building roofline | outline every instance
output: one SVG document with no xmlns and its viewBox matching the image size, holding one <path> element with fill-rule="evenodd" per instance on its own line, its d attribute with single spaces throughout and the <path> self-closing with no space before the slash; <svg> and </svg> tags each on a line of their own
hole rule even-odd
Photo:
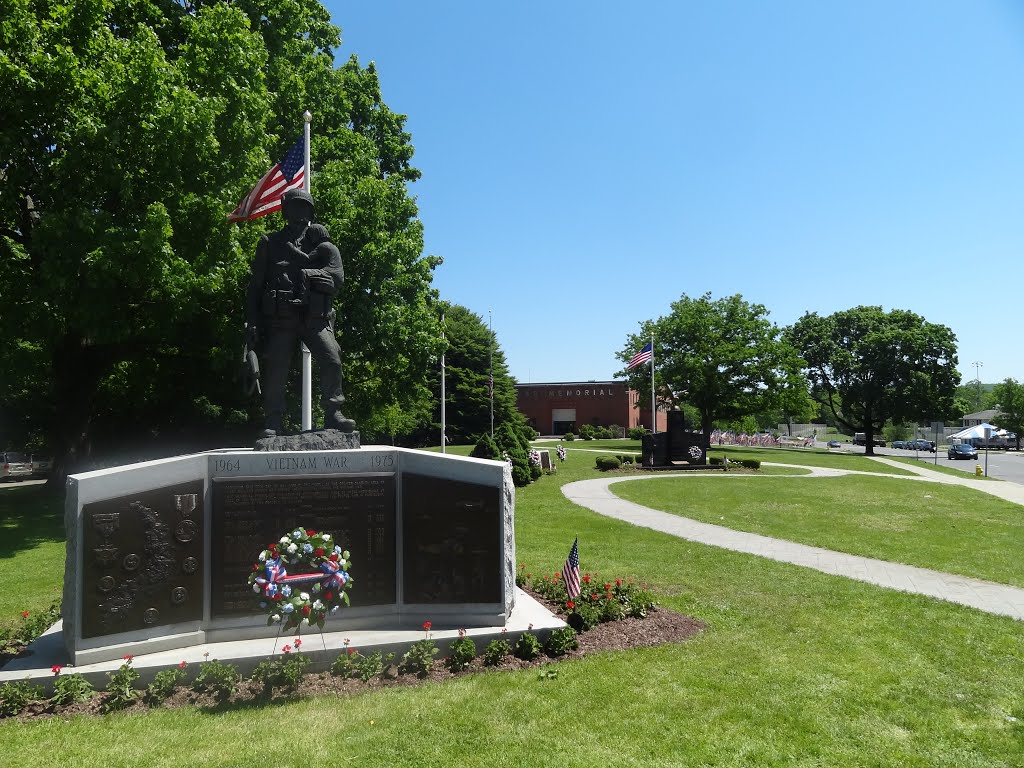
<svg viewBox="0 0 1024 768">
<path fill-rule="evenodd" d="M 625 380 L 590 380 L 586 381 L 569 381 L 518 383 L 514 386 L 520 387 L 537 386 L 551 387 L 549 386 L 582 386 L 605 385 L 624 385 L 629 383 Z"/>
</svg>

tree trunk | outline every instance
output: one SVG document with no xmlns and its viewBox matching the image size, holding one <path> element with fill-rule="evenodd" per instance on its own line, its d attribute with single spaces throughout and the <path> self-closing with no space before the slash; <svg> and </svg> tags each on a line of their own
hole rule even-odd
<svg viewBox="0 0 1024 768">
<path fill-rule="evenodd" d="M 87 469 L 91 454 L 90 429 L 95 397 L 99 383 L 108 366 L 104 354 L 77 335 L 68 334 L 55 346 L 52 363 L 56 412 L 51 429 L 54 448 L 54 465 L 48 484 L 63 489 L 68 475 Z"/>
</svg>

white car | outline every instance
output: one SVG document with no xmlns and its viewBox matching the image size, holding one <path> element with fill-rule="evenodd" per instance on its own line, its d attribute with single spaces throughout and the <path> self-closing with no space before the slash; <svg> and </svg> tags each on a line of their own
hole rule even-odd
<svg viewBox="0 0 1024 768">
<path fill-rule="evenodd" d="M 23 453 L 15 451 L 5 451 L 0 454 L 0 480 L 5 482 L 11 480 L 19 481 L 30 478 L 33 472 L 30 457 Z"/>
</svg>

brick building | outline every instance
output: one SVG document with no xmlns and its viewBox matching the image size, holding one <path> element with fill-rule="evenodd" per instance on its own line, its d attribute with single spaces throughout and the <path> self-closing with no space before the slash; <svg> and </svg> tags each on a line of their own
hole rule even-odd
<svg viewBox="0 0 1024 768">
<path fill-rule="evenodd" d="M 650 393 L 642 394 L 630 389 L 625 381 L 588 381 L 551 383 L 517 384 L 517 408 L 541 435 L 560 435 L 570 432 L 577 432 L 583 424 L 605 427 L 615 425 L 628 429 L 637 425 L 651 429 L 650 408 Z M 665 431 L 666 413 L 660 409 L 657 414 L 657 431 Z"/>
</svg>

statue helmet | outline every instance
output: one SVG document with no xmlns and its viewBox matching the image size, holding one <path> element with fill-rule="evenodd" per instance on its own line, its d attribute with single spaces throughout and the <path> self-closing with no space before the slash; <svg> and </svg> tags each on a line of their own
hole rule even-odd
<svg viewBox="0 0 1024 768">
<path fill-rule="evenodd" d="M 281 197 L 282 209 L 282 213 L 286 213 L 288 208 L 293 205 L 300 203 L 306 203 L 309 207 L 311 218 L 315 210 L 314 202 L 311 194 L 302 188 L 288 190 Z"/>
</svg>

